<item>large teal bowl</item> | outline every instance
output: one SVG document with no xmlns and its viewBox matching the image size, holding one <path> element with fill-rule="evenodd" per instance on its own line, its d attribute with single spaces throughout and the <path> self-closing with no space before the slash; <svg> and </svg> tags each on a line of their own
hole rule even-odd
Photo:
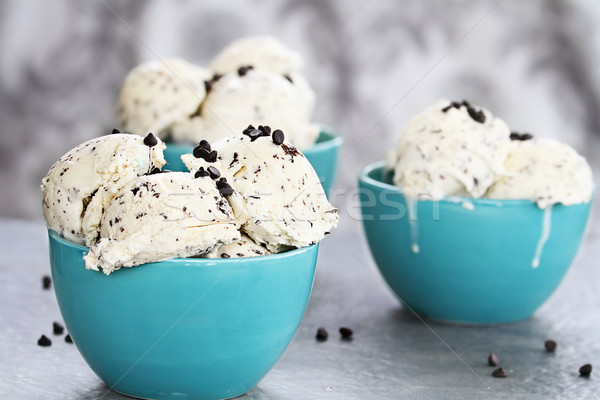
<svg viewBox="0 0 600 400">
<path fill-rule="evenodd" d="M 328 194 L 333 186 L 336 172 L 339 154 L 339 150 L 343 142 L 341 137 L 328 128 L 322 128 L 316 144 L 311 147 L 302 151 L 302 152 L 311 163 L 316 172 L 319 177 L 326 194 Z M 181 155 L 193 152 L 193 146 L 176 144 L 167 144 L 164 154 L 167 164 L 166 168 L 173 171 L 187 171 L 187 169 L 181 160 Z"/>
<path fill-rule="evenodd" d="M 527 200 L 504 200 L 453 198 L 436 201 L 420 200 L 415 202 L 414 213 L 409 213 L 405 197 L 397 187 L 391 184 L 391 178 L 383 169 L 384 163 L 380 162 L 365 167 L 359 178 L 359 192 L 364 228 L 371 252 L 382 275 L 391 289 L 408 309 L 433 319 L 460 323 L 489 324 L 511 322 L 529 318 L 556 289 L 570 266 L 582 241 L 589 216 L 592 203 L 568 206 L 556 205 L 546 212 Z M 549 229 L 546 243 L 541 240 L 545 225 Z"/>
<path fill-rule="evenodd" d="M 55 290 L 61 312 L 72 339 L 91 369 L 113 390 L 135 397 L 153 399 L 223 399 L 242 395 L 254 388 L 280 358 L 298 328 L 309 298 L 314 277 L 318 245 L 269 256 L 237 259 L 175 259 L 119 270 L 108 276 L 96 271 L 86 270 L 82 257 L 88 252 L 87 248 L 68 242 L 53 231 L 49 231 L 50 258 Z"/>
</svg>

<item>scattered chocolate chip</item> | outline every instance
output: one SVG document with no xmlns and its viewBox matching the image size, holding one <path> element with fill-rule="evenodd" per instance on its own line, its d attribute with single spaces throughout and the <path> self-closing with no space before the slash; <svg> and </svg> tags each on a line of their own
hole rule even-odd
<svg viewBox="0 0 600 400">
<path fill-rule="evenodd" d="M 213 166 L 209 166 L 207 169 L 208 174 L 209 174 L 211 179 L 218 179 L 221 175 L 219 170 Z"/>
<path fill-rule="evenodd" d="M 47 290 L 50 289 L 52 282 L 50 276 L 46 275 L 42 277 L 42 283 L 43 289 Z"/>
<path fill-rule="evenodd" d="M 205 177 L 210 175 L 209 172 L 204 169 L 204 167 L 200 167 L 198 171 L 195 173 L 194 177 L 196 178 Z"/>
<path fill-rule="evenodd" d="M 115 128 L 112 130 L 112 134 L 118 134 L 122 132 L 118 129 L 116 128 Z"/>
<path fill-rule="evenodd" d="M 488 365 L 491 366 L 498 366 L 500 362 L 498 356 L 494 353 L 490 353 L 488 357 Z"/>
<path fill-rule="evenodd" d="M 511 132 L 510 137 L 511 140 L 525 141 L 533 139 L 533 135 L 526 133 Z"/>
<path fill-rule="evenodd" d="M 294 83 L 292 79 L 288 74 L 284 74 L 283 77 L 291 83 L 293 84 Z"/>
<path fill-rule="evenodd" d="M 227 184 L 227 186 L 222 187 L 219 191 L 222 196 L 230 196 L 232 195 L 234 191 L 233 191 L 232 187 Z"/>
<path fill-rule="evenodd" d="M 508 374 L 507 373 L 502 367 L 496 369 L 492 372 L 492 376 L 498 378 L 506 378 Z"/>
<path fill-rule="evenodd" d="M 216 162 L 218 154 L 217 151 L 213 150 L 204 158 L 207 162 L 212 163 Z"/>
<path fill-rule="evenodd" d="M 476 110 L 471 107 L 467 107 L 467 111 L 470 117 L 477 122 L 481 123 L 485 123 L 486 119 L 485 115 L 482 110 Z"/>
<path fill-rule="evenodd" d="M 272 140 L 276 145 L 280 145 L 284 142 L 285 136 L 284 138 L 284 133 L 279 129 L 278 129 L 274 131 L 272 135 Z"/>
<path fill-rule="evenodd" d="M 557 345 L 556 341 L 552 340 L 546 340 L 544 344 L 546 351 L 550 352 L 554 352 L 556 350 L 557 346 Z"/>
<path fill-rule="evenodd" d="M 224 75 L 217 73 L 215 73 L 212 77 L 211 79 L 212 83 L 216 82 L 221 79 L 221 77 Z"/>
<path fill-rule="evenodd" d="M 585 377 L 589 377 L 592 371 L 592 365 L 590 364 L 586 364 L 582 366 L 581 366 L 579 370 L 579 372 L 580 376 Z"/>
<path fill-rule="evenodd" d="M 255 130 L 255 127 L 252 125 L 248 125 L 248 127 L 242 132 L 244 135 L 248 135 L 250 131 Z"/>
<path fill-rule="evenodd" d="M 262 136 L 270 136 L 271 132 L 271 128 L 268 126 L 259 125 L 258 128 L 262 133 Z"/>
<path fill-rule="evenodd" d="M 253 142 L 257 139 L 262 136 L 262 132 L 260 130 L 256 129 L 252 130 L 246 135 L 250 137 L 251 141 L 252 142 Z"/>
<path fill-rule="evenodd" d="M 221 256 L 221 258 L 226 258 L 226 259 L 231 257 L 230 255 L 226 253 L 222 253 Z"/>
<path fill-rule="evenodd" d="M 197 147 L 207 150 L 209 153 L 212 149 L 210 143 L 206 140 L 201 140 L 198 145 Z"/>
<path fill-rule="evenodd" d="M 53 331 L 54 335 L 62 335 L 64 331 L 64 326 L 57 322 L 53 322 Z"/>
<path fill-rule="evenodd" d="M 147 133 L 149 134 L 144 138 L 144 144 L 150 147 L 151 147 L 155 146 L 158 142 L 157 138 L 151 133 Z"/>
<path fill-rule="evenodd" d="M 193 150 L 192 154 L 193 154 L 195 158 L 200 158 L 205 159 L 205 158 L 210 152 L 210 151 L 198 145 Z"/>
<path fill-rule="evenodd" d="M 141 187 L 137 187 L 137 186 L 133 188 L 132 187 L 131 192 L 132 192 L 134 196 L 139 192 L 140 188 Z M 111 222 L 111 227 L 112 225 L 112 220 Z"/>
<path fill-rule="evenodd" d="M 210 92 L 211 88 L 212 88 L 212 84 L 211 81 L 204 81 L 205 92 L 207 93 Z"/>
<path fill-rule="evenodd" d="M 249 65 L 247 66 L 242 66 L 238 68 L 237 72 L 239 77 L 246 75 L 246 74 L 249 70 L 253 69 L 253 66 Z"/>
<path fill-rule="evenodd" d="M 342 339 L 347 340 L 351 340 L 353 335 L 353 333 L 352 329 L 345 327 L 340 327 L 339 329 Z"/>
<path fill-rule="evenodd" d="M 168 170 L 161 170 L 160 168 L 156 167 L 152 169 L 147 175 L 152 175 L 159 174 L 165 172 L 171 172 Z"/>
<path fill-rule="evenodd" d="M 41 335 L 41 336 L 38 340 L 37 344 L 40 346 L 45 347 L 47 347 L 51 345 L 51 340 L 47 337 L 45 335 Z"/>
<path fill-rule="evenodd" d="M 71 334 L 67 334 L 65 337 L 65 342 L 69 343 L 73 343 L 72 339 L 70 335 Z"/>
<path fill-rule="evenodd" d="M 452 101 L 450 104 L 442 109 L 442 112 L 446 113 L 446 112 L 452 108 L 460 109 L 458 108 L 460 108 L 462 104 L 458 102 Z"/>
<path fill-rule="evenodd" d="M 319 341 L 326 341 L 328 338 L 328 333 L 325 328 L 320 327 L 320 328 L 317 329 L 316 338 Z"/>
</svg>

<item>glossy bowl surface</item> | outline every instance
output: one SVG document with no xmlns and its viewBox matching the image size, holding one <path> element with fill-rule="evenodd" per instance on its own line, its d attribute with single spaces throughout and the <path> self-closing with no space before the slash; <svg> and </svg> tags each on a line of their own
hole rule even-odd
<svg viewBox="0 0 600 400">
<path fill-rule="evenodd" d="M 60 309 L 68 330 L 79 351 L 91 368 L 111 389 L 134 397 L 154 399 L 221 399 L 239 396 L 253 389 L 280 358 L 298 328 L 310 295 L 315 271 L 318 245 L 269 256 L 235 259 L 175 259 L 118 270 L 107 276 L 99 272 L 85 269 L 83 258 L 88 249 L 65 240 L 53 231 L 49 231 L 50 259 L 55 291 Z"/>
<path fill-rule="evenodd" d="M 320 179 L 326 194 L 328 194 L 333 186 L 337 169 L 337 165 L 339 154 L 339 150 L 343 142 L 342 138 L 331 129 L 323 127 L 316 143 L 302 152 L 311 163 Z M 164 154 L 167 164 L 166 168 L 173 171 L 187 171 L 187 169 L 181 160 L 181 155 L 193 152 L 193 146 L 169 143 L 165 149 Z"/>
<path fill-rule="evenodd" d="M 364 230 L 374 259 L 389 287 L 406 307 L 429 318 L 452 322 L 478 324 L 491 324 L 517 321 L 530 317 L 548 298 L 558 286 L 571 264 L 582 241 L 593 202 L 569 206 L 557 205 L 545 210 L 539 209 L 534 202 L 527 200 L 500 200 L 451 197 L 438 201 L 427 200 L 407 201 L 399 189 L 391 183 L 391 174 L 385 173 L 383 161 L 365 167 L 359 178 L 359 190 Z"/>
</svg>

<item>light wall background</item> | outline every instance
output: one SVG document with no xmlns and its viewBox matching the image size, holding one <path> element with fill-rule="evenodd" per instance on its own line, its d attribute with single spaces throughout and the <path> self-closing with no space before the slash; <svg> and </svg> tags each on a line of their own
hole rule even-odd
<svg viewBox="0 0 600 400">
<path fill-rule="evenodd" d="M 564 1 L 554 0 L 372 0 L 140 1 L 66 1 L 1 1 L 0 13 L 0 216 L 41 220 L 39 183 L 53 162 L 76 144 L 98 135 L 107 134 L 115 125 L 115 102 L 121 82 L 129 70 L 142 61 L 174 56 L 205 64 L 227 43 L 246 34 L 272 34 L 305 56 L 305 74 L 319 97 L 314 119 L 336 128 L 345 139 L 337 185 L 341 192 L 352 190 L 361 167 L 384 157 L 411 116 L 439 98 L 466 99 L 490 109 L 516 130 L 564 140 L 586 156 L 600 177 L 600 3 L 595 0 Z M 353 207 L 353 198 L 338 195 L 335 202 L 343 211 Z M 356 222 L 343 220 L 342 227 L 357 228 Z"/>
</svg>

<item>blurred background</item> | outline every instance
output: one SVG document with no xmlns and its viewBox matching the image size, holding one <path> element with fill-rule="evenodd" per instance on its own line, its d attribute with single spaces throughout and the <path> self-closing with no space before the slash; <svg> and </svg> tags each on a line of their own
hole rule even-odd
<svg viewBox="0 0 600 400">
<path fill-rule="evenodd" d="M 331 125 L 344 137 L 337 186 L 340 191 L 351 191 L 362 166 L 385 157 L 409 118 L 439 98 L 465 99 L 487 108 L 505 120 L 513 130 L 566 141 L 587 158 L 600 177 L 600 56 L 600 2 L 593 0 L 564 1 L 554 0 L 453 0 L 367 0 L 143 1 L 0 1 L 0 6 L 0 124 L 0 217 L 24 218 L 42 221 L 39 184 L 54 161 L 71 148 L 90 138 L 108 133 L 116 126 L 115 105 L 121 83 L 128 71 L 142 61 L 175 56 L 206 65 L 222 47 L 238 37 L 253 34 L 272 34 L 305 57 L 304 73 L 317 93 L 316 121 Z M 352 196 L 336 196 L 336 205 L 344 210 L 354 207 Z M 343 222 L 341 227 L 354 228 L 356 222 Z"/>
</svg>

